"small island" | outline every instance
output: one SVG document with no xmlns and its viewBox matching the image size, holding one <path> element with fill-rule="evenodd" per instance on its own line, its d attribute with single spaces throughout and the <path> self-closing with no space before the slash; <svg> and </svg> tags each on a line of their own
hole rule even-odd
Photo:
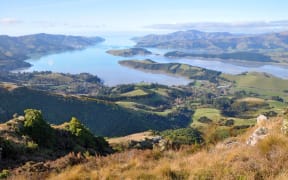
<svg viewBox="0 0 288 180">
<path fill-rule="evenodd" d="M 113 50 L 109 50 L 105 52 L 107 53 L 115 56 L 128 57 L 139 55 L 145 56 L 146 55 L 150 55 L 153 53 L 143 48 L 128 48 L 130 49 L 125 49 Z"/>
<path fill-rule="evenodd" d="M 119 64 L 125 66 L 141 70 L 145 70 L 158 73 L 164 73 L 172 75 L 176 75 L 185 77 L 189 79 L 206 80 L 210 81 L 211 82 L 216 82 L 221 73 L 221 72 L 216 71 L 189 65 L 185 64 L 177 63 L 158 63 L 149 59 L 145 59 L 147 60 L 127 60 L 119 61 Z"/>
</svg>

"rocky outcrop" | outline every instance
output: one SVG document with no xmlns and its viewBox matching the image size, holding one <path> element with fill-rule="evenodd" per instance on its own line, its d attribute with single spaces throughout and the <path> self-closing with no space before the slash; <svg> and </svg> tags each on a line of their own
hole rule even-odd
<svg viewBox="0 0 288 180">
<path fill-rule="evenodd" d="M 283 113 L 284 115 L 284 117 L 281 128 L 281 132 L 286 135 L 288 135 L 288 109 L 285 109 Z"/>
<path fill-rule="evenodd" d="M 260 126 L 265 126 L 268 120 L 269 119 L 265 116 L 261 114 L 261 116 L 260 114 L 257 118 L 257 125 Z"/>
<path fill-rule="evenodd" d="M 268 134 L 268 128 L 262 126 L 262 127 L 257 128 L 249 138 L 246 143 L 248 144 L 246 145 L 250 145 L 252 146 L 256 145 L 259 141 L 265 138 Z"/>
</svg>

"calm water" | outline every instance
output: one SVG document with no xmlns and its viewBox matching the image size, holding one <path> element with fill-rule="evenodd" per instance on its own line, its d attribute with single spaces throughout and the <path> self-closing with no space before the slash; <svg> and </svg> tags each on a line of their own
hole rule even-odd
<svg viewBox="0 0 288 180">
<path fill-rule="evenodd" d="M 184 63 L 209 69 L 221 71 L 225 73 L 236 74 L 247 71 L 266 72 L 282 78 L 288 78 L 287 67 L 279 66 L 268 64 L 255 64 L 239 63 L 215 61 L 183 59 L 169 59 L 158 55 L 144 56 L 146 57 L 141 56 L 130 58 L 126 58 L 114 56 L 107 54 L 106 51 L 110 49 L 132 48 L 135 42 L 129 41 L 130 37 L 117 35 L 119 36 L 111 36 L 107 37 L 103 36 L 106 40 L 106 41 L 93 47 L 91 47 L 81 51 L 68 52 L 46 56 L 39 59 L 26 60 L 34 66 L 23 71 L 47 71 L 71 73 L 76 73 L 87 72 L 98 76 L 102 79 L 106 85 L 114 85 L 127 83 L 148 82 L 155 82 L 168 85 L 177 85 L 190 83 L 190 81 L 184 78 L 160 74 L 157 74 L 135 70 L 130 68 L 124 67 L 118 64 L 118 60 L 131 59 L 144 59 L 149 58 L 158 62 L 175 62 Z M 149 49 L 156 54 L 162 54 L 166 51 L 157 49 Z"/>
</svg>

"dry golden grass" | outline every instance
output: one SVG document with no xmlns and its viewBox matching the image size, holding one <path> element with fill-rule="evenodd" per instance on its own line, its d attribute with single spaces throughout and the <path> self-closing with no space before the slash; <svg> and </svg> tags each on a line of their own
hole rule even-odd
<svg viewBox="0 0 288 180">
<path fill-rule="evenodd" d="M 112 138 L 106 140 L 110 143 L 108 144 L 115 144 L 124 143 L 132 140 L 136 141 L 145 140 L 145 138 L 146 138 L 150 139 L 154 137 L 155 136 L 153 136 L 151 131 L 144 131 L 146 132 L 137 133 L 130 135 L 122 137 Z"/>
<path fill-rule="evenodd" d="M 8 90 L 8 91 L 12 91 L 17 88 L 19 87 L 17 85 L 13 83 L 9 83 L 1 82 L 0 85 L 0 87 L 2 87 Z"/>
<path fill-rule="evenodd" d="M 247 98 L 243 98 L 236 101 L 241 102 L 246 102 L 259 103 L 263 103 L 266 101 L 264 99 L 252 97 L 245 97 Z"/>
<path fill-rule="evenodd" d="M 92 156 L 84 163 L 66 168 L 50 174 L 50 175 L 45 174 L 42 179 L 59 180 L 74 180 L 91 179 L 95 180 L 110 179 L 114 180 L 123 179 L 131 180 L 138 179 L 148 180 L 159 179 L 163 180 L 202 179 L 219 179 L 223 180 L 238 179 L 277 179 L 281 180 L 288 179 L 288 137 L 280 133 L 280 129 L 282 122 L 282 118 L 275 118 L 265 125 L 269 130 L 269 135 L 264 139 L 254 146 L 245 145 L 247 140 L 257 127 L 252 128 L 242 135 L 226 140 L 215 145 L 208 145 L 201 148 L 194 146 L 186 146 L 177 151 L 169 151 L 161 152 L 157 150 L 131 150 L 110 155 L 106 157 Z M 22 175 L 20 178 L 25 179 Z"/>
<path fill-rule="evenodd" d="M 97 157 L 93 158 L 87 163 L 72 167 L 59 174 L 51 174 L 49 179 L 68 179 L 72 180 L 81 179 L 147 179 L 161 179 L 165 180 L 174 179 L 248 179 L 288 179 L 288 138 L 280 133 L 281 118 L 275 118 L 271 123 L 266 125 L 270 131 L 270 135 L 255 146 L 249 146 L 245 143 L 247 139 L 257 127 L 249 129 L 246 133 L 234 139 L 237 141 L 232 145 L 228 146 L 224 144 L 210 147 L 208 146 L 199 151 L 194 151 L 193 146 L 185 147 L 178 151 L 169 151 L 163 152 L 148 150 L 143 151 L 137 150 L 133 150 L 121 153 L 114 154 L 107 157 Z"/>
</svg>

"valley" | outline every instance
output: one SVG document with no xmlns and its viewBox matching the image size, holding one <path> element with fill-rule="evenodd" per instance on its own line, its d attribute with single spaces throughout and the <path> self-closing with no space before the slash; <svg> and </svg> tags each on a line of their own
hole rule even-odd
<svg viewBox="0 0 288 180">
<path fill-rule="evenodd" d="M 47 1 L 27 0 L 1 1 L 0 10 L 0 180 L 260 180 L 288 180 L 288 172 L 288 1 L 259 1 L 243 0 L 239 1 L 217 0 L 192 1 L 186 0 L 171 1 L 159 0 L 134 1 L 126 0 L 51 0 Z"/>
<path fill-rule="evenodd" d="M 56 170 L 65 174 L 72 169 L 87 163 L 90 170 L 91 157 L 101 157 L 103 162 L 113 162 L 108 158 L 132 152 L 139 153 L 140 158 L 145 151 L 151 163 L 150 155 L 162 162 L 167 160 L 163 155 L 171 152 L 177 154 L 171 158 L 186 157 L 182 152 L 183 148 L 192 153 L 197 152 L 205 153 L 205 149 L 209 149 L 231 138 L 236 138 L 238 142 L 242 142 L 241 137 L 255 128 L 256 118 L 261 114 L 270 119 L 284 118 L 288 99 L 288 80 L 280 78 L 266 72 L 245 72 L 234 74 L 207 68 L 193 64 L 195 57 L 214 58 L 231 61 L 236 60 L 253 62 L 276 63 L 271 57 L 257 52 L 231 52 L 216 54 L 196 54 L 177 51 L 160 54 L 149 49 L 119 47 L 113 50 L 101 43 L 87 49 L 83 49 L 94 44 L 86 38 L 85 46 L 63 47 L 59 56 L 71 57 L 80 52 L 99 53 L 101 57 L 110 57 L 106 60 L 109 68 L 116 77 L 121 77 L 119 69 L 124 68 L 122 72 L 127 72 L 125 77 L 132 76 L 136 81 L 123 83 L 119 78 L 119 83 L 107 85 L 100 75 L 87 72 L 72 73 L 59 71 L 26 71 L 10 72 L 3 68 L 0 72 L 0 135 L 0 143 L 3 151 L 0 177 L 12 172 L 11 178 L 19 176 L 45 178 L 55 176 Z M 25 131 L 25 122 L 30 119 L 29 111 L 36 118 L 30 122 L 40 123 L 40 129 L 44 127 L 41 132 L 51 139 L 51 147 L 43 138 L 38 128 L 30 127 Z M 136 75 L 141 73 L 145 76 L 158 77 L 170 77 L 174 82 L 166 84 L 161 81 L 148 82 Z M 35 63 L 41 63 L 41 59 L 55 57 L 44 53 L 52 53 L 55 44 L 41 53 L 45 56 Z M 188 176 L 192 174 L 174 170 L 177 177 Z M 31 57 L 34 53 L 27 50 L 24 54 Z M 43 42 L 43 49 L 51 40 L 55 37 L 51 37 L 47 42 Z M 61 58 L 51 64 L 51 68 L 56 63 L 61 62 Z M 184 79 L 186 83 L 173 84 Z M 21 57 L 17 62 L 26 63 Z M 25 169 L 29 169 L 32 174 L 27 174 Z M 68 49 L 73 50 L 85 50 L 67 52 Z M 68 64 L 74 65 L 72 58 Z M 150 172 L 151 176 L 161 177 Z M 81 37 L 78 41 L 85 41 Z"/>
</svg>

